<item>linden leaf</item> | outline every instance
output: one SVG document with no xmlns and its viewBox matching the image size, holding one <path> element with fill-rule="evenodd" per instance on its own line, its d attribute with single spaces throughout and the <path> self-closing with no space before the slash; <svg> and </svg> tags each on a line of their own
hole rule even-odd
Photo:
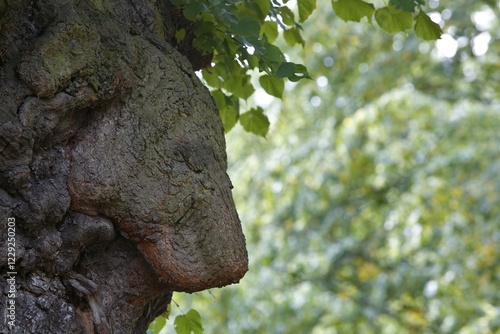
<svg viewBox="0 0 500 334">
<path fill-rule="evenodd" d="M 265 137 L 269 129 L 270 124 L 267 116 L 263 114 L 263 109 L 259 107 L 250 110 L 240 116 L 240 122 L 245 130 L 260 136 Z"/>
<path fill-rule="evenodd" d="M 281 98 L 284 90 L 284 79 L 280 78 L 273 77 L 269 75 L 264 75 L 259 78 L 259 80 L 260 84 L 265 91 L 269 94 L 276 97 Z"/>
<path fill-rule="evenodd" d="M 422 0 L 389 0 L 389 4 L 400 10 L 406 11 L 412 13 L 414 12 L 416 6 L 419 5 L 424 5 L 426 1 Z"/>
<path fill-rule="evenodd" d="M 300 33 L 299 29 L 295 28 L 284 30 L 283 35 L 286 42 L 289 46 L 293 46 L 298 43 L 299 43 L 303 46 L 305 46 L 305 42 Z"/>
<path fill-rule="evenodd" d="M 375 19 L 381 28 L 386 31 L 390 33 L 394 33 L 403 31 L 407 29 L 411 29 L 413 25 L 413 18 L 412 14 L 401 10 L 396 9 L 390 6 L 386 7 L 380 8 L 375 11 Z"/>
<path fill-rule="evenodd" d="M 316 0 L 298 0 L 299 20 L 300 22 L 304 22 L 310 15 L 316 7 Z"/>
<path fill-rule="evenodd" d="M 369 20 L 373 14 L 374 10 L 374 6 L 361 0 L 338 0 L 332 2 L 332 6 L 335 12 L 342 20 L 347 21 L 352 21 L 359 22 L 365 15 Z"/>
<path fill-rule="evenodd" d="M 247 16 L 243 16 L 232 26 L 233 32 L 234 33 L 241 36 L 250 37 L 256 37 L 258 38 L 260 34 L 260 24 L 258 21 L 251 17 Z"/>
<path fill-rule="evenodd" d="M 203 334 L 203 328 L 200 315 L 197 310 L 191 309 L 187 314 L 176 316 L 174 323 L 175 330 L 177 334 L 190 334 L 193 332 L 196 334 Z"/>
<path fill-rule="evenodd" d="M 234 106 L 230 105 L 229 105 L 224 108 L 220 110 L 220 115 L 224 129 L 224 132 L 227 133 L 232 129 L 237 122 L 238 118 L 238 114 L 237 110 Z"/>
<path fill-rule="evenodd" d="M 267 21 L 262 24 L 261 29 L 261 34 L 266 36 L 268 42 L 271 43 L 275 41 L 279 34 L 278 30 L 278 26 L 276 22 L 274 21 Z"/>
<path fill-rule="evenodd" d="M 435 40 L 440 39 L 442 34 L 442 30 L 438 24 L 432 21 L 428 15 L 421 10 L 416 17 L 416 21 L 414 29 L 417 36 L 422 39 L 427 40 Z"/>
</svg>

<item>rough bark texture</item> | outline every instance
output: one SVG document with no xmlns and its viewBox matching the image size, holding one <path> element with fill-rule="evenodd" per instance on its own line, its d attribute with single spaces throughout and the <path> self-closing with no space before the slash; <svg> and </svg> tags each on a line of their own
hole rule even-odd
<svg viewBox="0 0 500 334">
<path fill-rule="evenodd" d="M 197 67 L 195 52 L 183 55 L 168 43 L 174 39 L 177 13 L 166 0 L 0 0 L 0 200 L 2 277 L 8 278 L 7 272 L 16 271 L 15 328 L 3 320 L 0 324 L 0 333 L 144 333 L 149 322 L 166 309 L 173 291 L 191 292 L 238 282 L 247 270 L 247 257 L 244 238 L 231 195 L 231 184 L 228 177 L 223 129 L 215 106 L 207 90 L 199 81 L 186 57 Z M 7 223 L 15 218 L 15 269 L 7 268 Z M 7 310 L 10 281 L 2 279 L 2 310 Z"/>
</svg>

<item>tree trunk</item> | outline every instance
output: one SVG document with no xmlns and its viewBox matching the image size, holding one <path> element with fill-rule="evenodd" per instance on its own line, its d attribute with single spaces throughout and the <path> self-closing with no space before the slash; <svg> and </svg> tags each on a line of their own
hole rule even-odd
<svg viewBox="0 0 500 334">
<path fill-rule="evenodd" d="M 247 270 L 247 256 L 244 238 L 231 194 L 231 184 L 228 177 L 223 128 L 216 108 L 207 89 L 201 84 L 187 58 L 196 67 L 207 60 L 192 50 L 184 51 L 185 57 L 173 45 L 179 13 L 165 0 L 0 0 L 0 200 L 2 293 L 1 303 L 6 318 L 0 325 L 0 333 L 144 333 L 150 321 L 167 309 L 173 291 L 191 292 L 237 283 Z"/>
</svg>

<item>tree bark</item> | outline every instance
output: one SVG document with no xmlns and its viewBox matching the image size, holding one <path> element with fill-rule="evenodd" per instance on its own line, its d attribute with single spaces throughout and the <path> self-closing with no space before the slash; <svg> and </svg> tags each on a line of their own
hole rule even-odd
<svg viewBox="0 0 500 334">
<path fill-rule="evenodd" d="M 215 105 L 208 91 L 196 77 L 193 68 L 203 56 L 190 49 L 183 54 L 174 47 L 177 11 L 167 0 L 0 0 L 0 193 L 1 245 L 2 295 L 1 302 L 6 320 L 0 323 L 0 333 L 144 333 L 152 320 L 167 309 L 173 291 L 192 292 L 239 282 L 247 270 L 248 263 L 244 237 L 231 194 L 231 183 L 226 173 L 227 165 L 223 128 Z"/>
</svg>

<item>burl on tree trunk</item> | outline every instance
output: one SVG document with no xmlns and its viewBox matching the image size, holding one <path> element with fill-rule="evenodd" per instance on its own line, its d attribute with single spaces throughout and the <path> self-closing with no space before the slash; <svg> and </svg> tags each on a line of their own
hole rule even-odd
<svg viewBox="0 0 500 334">
<path fill-rule="evenodd" d="M 144 333 L 149 322 L 166 310 L 172 291 L 192 292 L 238 282 L 246 272 L 248 263 L 244 237 L 231 194 L 231 184 L 226 172 L 227 165 L 223 128 L 216 108 L 207 89 L 199 82 L 187 57 L 196 68 L 203 57 L 192 50 L 178 50 L 173 44 L 179 14 L 167 0 L 0 0 L 0 190 L 2 305 L 5 317 L 0 324 L 0 333 Z M 15 226 L 15 264 L 7 266 L 13 255 L 8 249 L 8 223 Z M 15 298 L 9 297 L 13 285 L 10 277 L 15 278 Z M 16 312 L 7 311 L 13 300 Z"/>
</svg>

